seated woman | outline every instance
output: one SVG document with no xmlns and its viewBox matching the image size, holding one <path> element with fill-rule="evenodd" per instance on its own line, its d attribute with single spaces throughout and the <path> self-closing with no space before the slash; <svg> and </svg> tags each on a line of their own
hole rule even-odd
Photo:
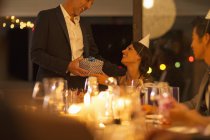
<svg viewBox="0 0 210 140">
<path fill-rule="evenodd" d="M 121 61 L 123 65 L 125 65 L 127 69 L 127 71 L 126 75 L 119 77 L 117 77 L 118 83 L 120 85 L 129 85 L 134 84 L 134 86 L 141 86 L 144 82 L 148 82 L 151 81 L 150 75 L 148 74 L 147 73 L 151 64 L 152 55 L 149 49 L 149 39 L 150 35 L 147 35 L 147 36 L 138 42 L 134 42 L 128 46 L 125 50 L 122 51 L 123 55 L 123 57 Z M 106 85 L 105 82 L 108 77 L 107 75 L 103 74 L 96 74 L 92 76 L 96 76 L 98 78 L 98 82 L 101 84 Z"/>
</svg>

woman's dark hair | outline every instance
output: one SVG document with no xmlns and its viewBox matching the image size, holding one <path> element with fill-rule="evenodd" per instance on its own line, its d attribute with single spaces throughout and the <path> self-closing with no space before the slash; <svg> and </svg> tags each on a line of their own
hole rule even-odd
<svg viewBox="0 0 210 140">
<path fill-rule="evenodd" d="M 141 57 L 141 63 L 139 67 L 139 70 L 141 74 L 145 77 L 149 75 L 147 73 L 149 69 L 149 68 L 151 65 L 152 59 L 152 55 L 149 49 L 149 48 L 146 47 L 138 42 L 134 42 L 132 43 L 139 56 Z"/>
<path fill-rule="evenodd" d="M 203 17 L 197 17 L 193 20 L 192 24 L 194 29 L 195 27 L 196 29 L 196 33 L 198 34 L 199 38 L 202 38 L 203 37 L 205 33 L 209 33 L 210 35 L 210 21 L 206 19 Z"/>
</svg>

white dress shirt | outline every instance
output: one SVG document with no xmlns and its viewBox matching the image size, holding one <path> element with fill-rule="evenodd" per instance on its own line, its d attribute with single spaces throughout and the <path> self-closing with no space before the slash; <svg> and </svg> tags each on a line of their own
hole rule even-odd
<svg viewBox="0 0 210 140">
<path fill-rule="evenodd" d="M 70 16 L 62 5 L 60 5 L 62 12 L 64 16 L 68 32 L 69 36 L 71 49 L 72 55 L 72 61 L 78 58 L 83 56 L 83 48 L 84 46 L 83 41 L 83 37 L 82 32 L 79 21 L 80 21 L 80 17 L 79 16 L 75 17 L 74 18 L 74 22 L 72 21 Z"/>
</svg>

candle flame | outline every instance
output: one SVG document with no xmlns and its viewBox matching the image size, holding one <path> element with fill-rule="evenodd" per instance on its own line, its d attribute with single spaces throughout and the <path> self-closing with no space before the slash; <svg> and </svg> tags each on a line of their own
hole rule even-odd
<svg viewBox="0 0 210 140">
<path fill-rule="evenodd" d="M 84 96 L 84 104 L 85 106 L 89 106 L 91 102 L 91 98 L 89 93 L 86 93 Z"/>
<path fill-rule="evenodd" d="M 99 123 L 99 127 L 101 128 L 105 128 L 106 127 L 103 123 Z"/>
<path fill-rule="evenodd" d="M 81 107 L 77 105 L 71 105 L 68 110 L 68 113 L 74 115 L 80 112 L 81 111 Z"/>
</svg>

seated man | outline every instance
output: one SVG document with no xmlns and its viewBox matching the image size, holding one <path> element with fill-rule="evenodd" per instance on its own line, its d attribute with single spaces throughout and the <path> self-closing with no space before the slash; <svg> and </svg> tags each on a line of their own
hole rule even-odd
<svg viewBox="0 0 210 140">
<path fill-rule="evenodd" d="M 210 117 L 206 117 L 202 116 L 197 112 L 199 112 L 204 115 L 209 115 L 210 113 L 210 81 L 209 77 L 210 71 L 209 72 L 210 60 L 210 24 L 209 26 L 210 20 L 210 10 L 206 18 L 197 18 L 193 23 L 194 26 L 192 36 L 192 46 L 195 56 L 196 59 L 199 59 L 204 60 L 207 65 L 208 68 L 205 74 L 200 87 L 199 92 L 193 99 L 187 102 L 185 102 L 185 105 L 176 103 L 177 102 L 173 102 L 173 106 L 171 110 L 169 111 L 170 117 L 172 123 L 176 123 L 178 122 L 182 124 L 187 125 L 200 126 L 205 127 L 210 124 Z M 179 139 L 190 140 L 209 140 L 210 136 L 194 135 L 190 135 L 178 133 L 175 133 L 164 130 L 156 130 L 158 131 L 151 132 L 146 139 L 149 140 L 175 140 Z M 186 104 L 189 108 L 185 107 Z M 195 110 L 189 110 L 191 109 L 197 109 Z"/>
<path fill-rule="evenodd" d="M 198 18 L 194 20 L 193 25 L 192 39 L 192 43 L 191 45 L 196 59 L 203 60 L 204 60 L 207 66 L 207 69 L 200 86 L 198 94 L 191 100 L 185 103 L 190 109 L 195 109 L 204 115 L 210 115 L 210 95 L 207 88 L 210 83 L 209 75 L 210 75 L 210 32 L 210 27 L 209 23 L 210 17 L 210 11 L 206 18 Z"/>
<path fill-rule="evenodd" d="M 170 118 L 173 123 L 178 123 L 191 126 L 195 126 L 206 127 L 210 124 L 210 117 L 206 117 L 202 116 L 197 112 L 194 110 L 190 110 L 184 105 L 174 102 L 173 107 L 170 111 Z M 150 132 L 146 139 L 147 140 L 175 140 L 179 139 L 188 140 L 209 140 L 210 138 L 210 136 L 196 135 L 189 135 L 180 133 L 176 133 L 164 130 L 155 130 L 157 131 Z M 205 128 L 207 129 L 209 128 Z"/>
</svg>

